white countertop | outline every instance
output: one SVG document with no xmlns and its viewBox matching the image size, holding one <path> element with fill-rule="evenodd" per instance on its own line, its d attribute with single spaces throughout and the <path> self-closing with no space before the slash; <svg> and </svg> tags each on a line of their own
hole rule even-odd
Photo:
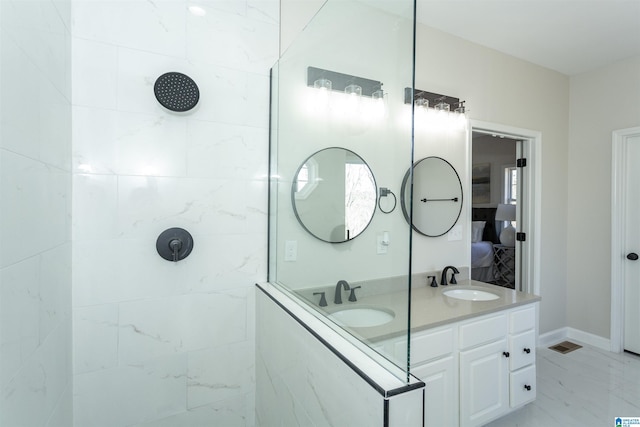
<svg viewBox="0 0 640 427">
<path fill-rule="evenodd" d="M 539 301 L 540 297 L 536 295 L 525 293 L 502 287 L 472 280 L 460 280 L 458 285 L 432 287 L 424 285 L 412 288 L 411 303 L 411 330 L 414 332 L 514 307 Z M 406 334 L 408 322 L 407 309 L 409 294 L 407 290 L 359 297 L 357 302 L 350 302 L 345 299 L 342 305 L 331 304 L 323 310 L 329 313 L 347 308 L 367 307 L 391 310 L 396 314 L 391 322 L 379 326 L 351 328 L 345 328 L 354 335 L 366 342 L 374 342 Z M 444 291 L 463 288 L 484 289 L 499 296 L 498 299 L 486 301 L 470 301 L 457 299 L 446 296 Z"/>
</svg>

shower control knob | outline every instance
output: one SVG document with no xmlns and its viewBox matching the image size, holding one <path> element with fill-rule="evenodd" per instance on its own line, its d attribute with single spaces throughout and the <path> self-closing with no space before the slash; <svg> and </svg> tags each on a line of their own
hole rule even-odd
<svg viewBox="0 0 640 427">
<path fill-rule="evenodd" d="M 635 261 L 639 259 L 639 257 L 637 253 L 631 252 L 625 257 L 630 260 Z"/>
<path fill-rule="evenodd" d="M 191 252 L 193 248 L 193 238 L 189 232 L 181 228 L 170 228 L 161 233 L 156 242 L 156 248 L 158 253 L 163 259 L 174 262 L 180 261 L 188 256 Z"/>
<path fill-rule="evenodd" d="M 174 239 L 170 241 L 169 246 L 171 248 L 172 252 L 172 261 L 177 262 L 179 256 L 179 252 L 183 245 L 181 240 L 177 239 Z"/>
</svg>

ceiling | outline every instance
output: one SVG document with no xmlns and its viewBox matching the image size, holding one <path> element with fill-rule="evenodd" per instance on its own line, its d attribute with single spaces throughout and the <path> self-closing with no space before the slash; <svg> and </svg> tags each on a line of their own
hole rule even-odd
<svg viewBox="0 0 640 427">
<path fill-rule="evenodd" d="M 640 55 L 640 0 L 499 0 L 417 0 L 417 20 L 421 23 L 479 44 L 568 75 L 580 74 L 626 58 Z"/>
</svg>

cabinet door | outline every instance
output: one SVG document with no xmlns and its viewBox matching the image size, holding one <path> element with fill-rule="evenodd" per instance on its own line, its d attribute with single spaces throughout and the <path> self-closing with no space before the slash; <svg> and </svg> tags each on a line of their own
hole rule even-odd
<svg viewBox="0 0 640 427">
<path fill-rule="evenodd" d="M 498 417 L 509 410 L 509 382 L 508 359 L 504 354 L 507 350 L 507 339 L 505 339 L 460 353 L 460 426 L 478 426 Z"/>
<path fill-rule="evenodd" d="M 456 365 L 453 357 L 449 356 L 412 369 L 411 373 L 420 379 L 425 383 L 424 422 L 425 426 L 458 426 L 458 400 L 456 370 Z"/>
</svg>

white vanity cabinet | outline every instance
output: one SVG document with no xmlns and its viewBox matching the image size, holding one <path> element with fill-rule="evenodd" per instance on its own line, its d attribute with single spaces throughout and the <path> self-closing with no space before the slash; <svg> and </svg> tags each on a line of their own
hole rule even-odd
<svg viewBox="0 0 640 427">
<path fill-rule="evenodd" d="M 411 374 L 425 382 L 425 426 L 480 426 L 534 400 L 536 395 L 535 347 L 537 332 L 537 303 L 524 305 L 418 332 L 411 333 Z M 382 352 L 406 363 L 406 339 L 392 339 L 375 346 Z"/>
<path fill-rule="evenodd" d="M 509 380 L 507 328 L 507 316 L 504 312 L 499 314 L 461 323 L 459 327 L 460 355 L 460 380 L 459 384 L 460 406 L 460 426 L 474 426 L 481 425 L 506 413 L 509 409 Z"/>
<path fill-rule="evenodd" d="M 536 393 L 535 346 L 536 338 L 536 304 L 531 304 L 502 312 L 463 322 L 459 324 L 460 344 L 460 427 L 480 426 L 509 412 L 535 399 Z"/>
</svg>

